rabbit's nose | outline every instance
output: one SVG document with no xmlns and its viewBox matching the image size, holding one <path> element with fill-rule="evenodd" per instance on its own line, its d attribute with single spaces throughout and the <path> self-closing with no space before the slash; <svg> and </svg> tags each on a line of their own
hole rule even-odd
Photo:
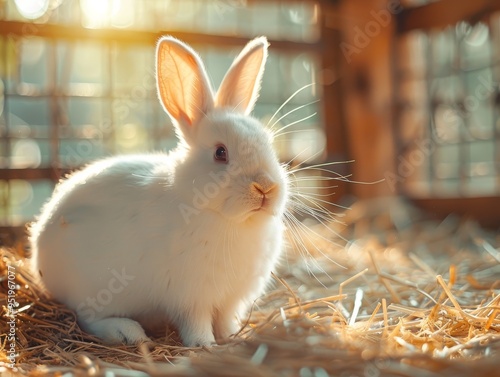
<svg viewBox="0 0 500 377">
<path fill-rule="evenodd" d="M 252 182 L 251 191 L 258 193 L 264 196 L 268 195 L 273 191 L 276 189 L 277 185 L 274 183 L 270 182 L 264 185 L 257 182 Z"/>
<path fill-rule="evenodd" d="M 257 197 L 261 200 L 260 205 L 261 208 L 265 205 L 271 194 L 276 188 L 277 184 L 271 182 L 265 185 L 265 186 L 257 182 L 252 182 L 251 189 L 252 194 Z"/>
<path fill-rule="evenodd" d="M 276 190 L 277 186 L 276 180 L 275 182 L 272 177 L 266 173 L 263 172 L 254 177 L 252 184 L 254 188 L 266 195 L 270 194 L 272 191 Z"/>
</svg>

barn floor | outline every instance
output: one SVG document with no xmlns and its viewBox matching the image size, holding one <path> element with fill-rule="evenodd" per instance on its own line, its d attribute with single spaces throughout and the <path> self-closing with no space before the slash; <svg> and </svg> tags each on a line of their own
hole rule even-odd
<svg viewBox="0 0 500 377">
<path fill-rule="evenodd" d="M 46 298 L 31 281 L 23 262 L 14 250 L 2 249 L 0 265 L 0 301 L 4 317 L 7 312 L 9 270 L 13 271 L 18 288 L 14 297 L 20 305 L 15 318 L 17 364 L 15 373 L 7 366 L 9 318 L 0 322 L 1 344 L 0 371 L 33 376 L 71 372 L 77 375 L 136 376 L 146 375 L 187 376 L 286 376 L 316 377 L 337 376 L 500 376 L 500 235 L 486 231 L 473 222 L 450 217 L 441 222 L 430 219 L 400 199 L 356 203 L 338 219 L 345 225 L 333 223 L 328 226 L 309 224 L 305 231 L 299 231 L 286 254 L 281 270 L 276 272 L 274 287 L 255 305 L 241 332 L 231 344 L 205 349 L 189 349 L 181 346 L 174 331 L 138 347 L 106 347 L 79 329 L 72 312 Z"/>
</svg>

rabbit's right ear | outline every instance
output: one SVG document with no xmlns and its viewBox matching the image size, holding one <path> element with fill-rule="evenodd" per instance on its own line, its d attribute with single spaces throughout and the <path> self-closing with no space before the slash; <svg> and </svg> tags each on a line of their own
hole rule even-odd
<svg viewBox="0 0 500 377">
<path fill-rule="evenodd" d="M 197 54 L 187 45 L 172 37 L 164 37 L 158 42 L 156 54 L 157 74 L 157 86 L 160 100 L 164 108 L 188 142 L 198 123 L 214 106 L 213 94 L 203 63 Z"/>
</svg>

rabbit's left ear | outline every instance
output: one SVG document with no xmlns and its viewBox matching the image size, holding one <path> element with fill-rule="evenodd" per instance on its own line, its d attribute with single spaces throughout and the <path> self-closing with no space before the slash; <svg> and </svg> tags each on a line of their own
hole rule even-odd
<svg viewBox="0 0 500 377">
<path fill-rule="evenodd" d="M 216 95 L 215 102 L 215 107 L 228 107 L 235 111 L 245 114 L 251 113 L 258 97 L 265 64 L 267 57 L 268 40 L 264 37 L 259 37 L 249 42 L 235 60 L 226 74 Z"/>
<path fill-rule="evenodd" d="M 184 138 L 189 142 L 201 119 L 214 108 L 214 103 L 212 91 L 203 63 L 196 52 L 187 45 L 172 37 L 163 37 L 157 45 L 157 84 L 160 101 L 165 109 Z"/>
</svg>

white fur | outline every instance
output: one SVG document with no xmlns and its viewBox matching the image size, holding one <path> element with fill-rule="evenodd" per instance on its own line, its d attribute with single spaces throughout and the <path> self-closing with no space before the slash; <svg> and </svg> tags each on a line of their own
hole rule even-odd
<svg viewBox="0 0 500 377">
<path fill-rule="evenodd" d="M 207 345 L 226 338 L 237 331 L 237 316 L 242 316 L 252 302 L 262 294 L 280 255 L 283 235 L 283 215 L 287 199 L 287 178 L 272 148 L 270 135 L 259 122 L 245 114 L 254 107 L 267 53 L 267 42 L 264 37 L 251 41 L 235 61 L 215 98 L 200 59 L 188 46 L 168 36 L 160 40 L 157 51 L 157 69 L 160 100 L 176 126 L 181 140 L 177 149 L 169 154 L 120 156 L 95 162 L 60 183 L 31 229 L 34 270 L 54 297 L 77 311 L 80 325 L 109 343 L 134 343 L 148 339 L 141 325 L 158 318 L 169 320 L 178 326 L 182 340 L 186 346 Z M 229 164 L 214 161 L 214 150 L 219 143 L 228 147 Z M 260 191 L 266 191 L 265 202 Z"/>
</svg>

